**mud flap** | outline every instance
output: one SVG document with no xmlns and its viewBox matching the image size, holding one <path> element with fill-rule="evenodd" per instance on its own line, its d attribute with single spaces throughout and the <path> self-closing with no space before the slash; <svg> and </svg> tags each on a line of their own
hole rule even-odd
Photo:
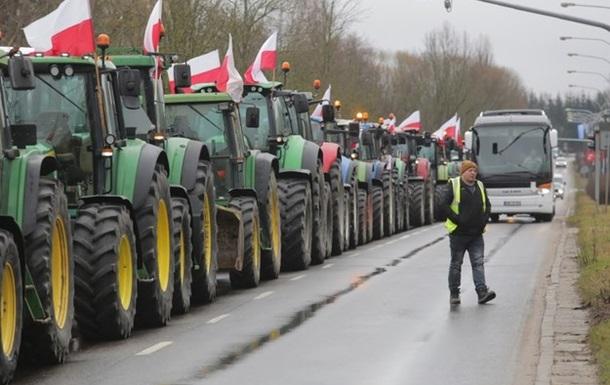
<svg viewBox="0 0 610 385">
<path fill-rule="evenodd" d="M 241 215 L 239 211 L 222 206 L 217 206 L 217 217 L 216 215 L 218 230 L 217 234 L 218 254 L 218 259 L 219 269 L 226 270 L 234 268 L 240 271 L 242 270 L 244 248 L 243 239 L 244 239 Z"/>
</svg>

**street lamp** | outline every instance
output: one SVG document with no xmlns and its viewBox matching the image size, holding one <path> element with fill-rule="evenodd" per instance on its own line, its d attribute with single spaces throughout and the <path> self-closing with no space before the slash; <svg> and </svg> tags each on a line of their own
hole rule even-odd
<svg viewBox="0 0 610 385">
<path fill-rule="evenodd" d="M 575 53 L 568 53 L 566 54 L 570 57 L 580 57 L 597 59 L 602 60 L 609 64 L 610 64 L 610 60 L 607 59 L 603 57 L 598 56 L 590 55 Z"/>
<path fill-rule="evenodd" d="M 597 5 L 583 4 L 574 3 L 568 2 L 562 2 L 560 5 L 565 8 L 570 7 L 575 7 L 573 6 L 582 7 L 595 8 L 610 9 L 610 7 L 606 6 Z"/>
<path fill-rule="evenodd" d="M 603 78 L 610 84 L 610 78 L 598 72 L 590 71 L 585 71 L 571 70 L 567 70 L 567 73 L 570 74 L 590 74 L 597 75 Z"/>
<path fill-rule="evenodd" d="M 594 41 L 598 41 L 602 42 L 607 45 L 610 46 L 610 42 L 609 42 L 606 40 L 599 38 L 594 38 L 578 37 L 566 36 L 562 36 L 558 38 L 563 41 L 568 40 L 583 40 Z"/>
</svg>

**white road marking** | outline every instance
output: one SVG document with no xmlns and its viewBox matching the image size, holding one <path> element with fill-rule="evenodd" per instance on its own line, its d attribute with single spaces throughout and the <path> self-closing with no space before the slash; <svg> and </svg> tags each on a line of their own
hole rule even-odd
<svg viewBox="0 0 610 385">
<path fill-rule="evenodd" d="M 163 341 L 141 351 L 136 354 L 137 356 L 148 355 L 149 355 L 166 347 L 172 344 L 174 342 L 170 341 Z"/>
<path fill-rule="evenodd" d="M 211 319 L 205 323 L 209 324 L 213 324 L 218 322 L 230 316 L 230 315 L 228 312 L 227 314 L 223 314 L 212 319 Z"/>
<path fill-rule="evenodd" d="M 389 241 L 385 243 L 383 244 L 385 245 L 389 245 L 394 243 L 398 240 L 396 239 L 394 240 Z"/>
<path fill-rule="evenodd" d="M 302 275 L 301 275 L 294 277 L 289 280 L 294 281 L 304 278 L 306 275 L 304 274 Z"/>
<path fill-rule="evenodd" d="M 398 239 L 400 239 L 403 240 L 408 238 L 412 235 L 411 234 L 407 234 L 402 236 Z"/>
<path fill-rule="evenodd" d="M 384 246 L 385 245 L 381 244 L 370 248 L 369 251 L 377 249 Z"/>
<path fill-rule="evenodd" d="M 329 263 L 327 264 L 326 264 L 321 268 L 326 269 L 330 268 L 335 265 L 333 263 Z"/>
<path fill-rule="evenodd" d="M 356 252 L 352 254 L 351 253 L 350 257 L 354 257 L 360 255 L 360 253 L 358 252 Z"/>
<path fill-rule="evenodd" d="M 254 296 L 254 300 L 259 300 L 269 296 L 274 293 L 272 292 L 274 291 L 266 291 L 268 292 L 264 292 L 255 297 Z"/>
</svg>

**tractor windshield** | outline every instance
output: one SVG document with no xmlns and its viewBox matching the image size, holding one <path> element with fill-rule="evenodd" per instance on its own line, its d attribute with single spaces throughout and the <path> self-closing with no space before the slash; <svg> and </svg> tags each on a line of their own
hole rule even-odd
<svg viewBox="0 0 610 385">
<path fill-rule="evenodd" d="M 264 151 L 268 149 L 268 139 L 271 134 L 271 130 L 269 114 L 269 110 L 267 106 L 267 99 L 263 94 L 256 92 L 246 94 L 240 106 L 240 112 L 242 121 L 245 120 L 246 109 L 253 106 L 259 109 L 259 127 L 246 127 L 245 132 L 248 142 L 253 148 L 262 150 Z"/>
</svg>

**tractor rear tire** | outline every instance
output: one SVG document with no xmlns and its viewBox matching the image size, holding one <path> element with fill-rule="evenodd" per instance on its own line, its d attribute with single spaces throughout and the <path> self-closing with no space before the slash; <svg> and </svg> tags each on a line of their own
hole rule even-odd
<svg viewBox="0 0 610 385">
<path fill-rule="evenodd" d="M 137 265 L 136 238 L 133 224 L 129 211 L 125 206 L 95 203 L 82 206 L 74 223 L 74 238 L 76 267 L 75 271 L 76 293 L 75 299 L 76 319 L 80 332 L 86 337 L 92 339 L 127 339 L 133 330 L 136 310 L 137 292 Z"/>
<path fill-rule="evenodd" d="M 236 289 L 252 288 L 258 286 L 260 281 L 261 263 L 260 223 L 257 198 L 249 197 L 237 197 L 230 200 L 229 207 L 240 211 L 243 229 L 243 261 L 241 270 L 233 269 L 230 270 L 230 278 L 231 286 Z"/>
<path fill-rule="evenodd" d="M 384 212 L 384 195 L 381 187 L 377 186 L 373 186 L 371 190 L 372 199 L 373 205 L 373 239 L 376 240 L 381 239 L 384 235 L 384 220 L 383 216 Z"/>
<path fill-rule="evenodd" d="M 41 177 L 35 207 L 27 208 L 35 211 L 36 221 L 33 231 L 25 235 L 25 260 L 45 312 L 51 319 L 46 322 L 37 322 L 31 318 L 30 313 L 26 311 L 23 340 L 23 349 L 25 356 L 35 361 L 45 363 L 62 363 L 68 354 L 74 316 L 74 263 L 71 228 L 66 196 L 61 182 L 45 177 Z"/>
<path fill-rule="evenodd" d="M 326 230 L 325 236 L 324 238 L 326 243 L 325 248 L 325 259 L 330 258 L 332 253 L 333 239 L 333 234 L 332 230 L 334 225 L 333 223 L 334 213 L 334 208 L 332 204 L 331 187 L 330 182 L 325 182 L 325 204 L 326 208 L 325 212 Z"/>
<path fill-rule="evenodd" d="M 266 280 L 278 279 L 280 273 L 282 258 L 282 240 L 281 217 L 281 205 L 279 195 L 278 185 L 275 174 L 271 172 L 267 190 L 267 201 L 265 205 L 260 207 L 261 219 L 261 224 L 269 239 L 270 249 L 263 249 L 261 253 L 262 260 L 261 273 L 261 279 Z"/>
<path fill-rule="evenodd" d="M 409 201 L 410 221 L 411 226 L 418 227 L 424 225 L 425 221 L 425 207 L 426 203 L 425 198 L 424 184 L 420 181 L 416 181 L 409 184 L 410 188 L 410 197 Z"/>
<path fill-rule="evenodd" d="M 172 198 L 172 208 L 174 240 L 174 253 L 173 251 L 175 270 L 172 312 L 175 314 L 184 314 L 189 312 L 191 304 L 192 284 L 192 248 L 191 239 L 192 235 L 191 218 L 188 202 L 185 198 L 178 198 Z"/>
<path fill-rule="evenodd" d="M 404 231 L 405 221 L 404 215 L 405 215 L 404 205 L 405 199 L 404 189 L 404 185 L 399 178 L 398 171 L 396 168 L 393 171 L 392 176 L 394 196 L 393 203 L 394 201 L 395 232 L 400 232 Z"/>
<path fill-rule="evenodd" d="M 383 173 L 382 180 L 383 186 L 382 190 L 383 198 L 383 227 L 384 231 L 382 236 L 389 237 L 395 233 L 395 224 L 396 222 L 394 206 L 395 202 L 394 201 L 395 196 L 394 189 L 394 182 L 391 174 L 387 169 Z"/>
<path fill-rule="evenodd" d="M 311 194 L 311 187 L 309 181 L 305 179 L 285 179 L 280 181 L 279 186 L 281 205 L 282 247 L 282 270 L 303 270 L 308 268 L 311 263 L 311 255 L 313 224 L 313 218 Z"/>
<path fill-rule="evenodd" d="M 192 194 L 195 194 L 197 200 L 202 203 L 199 225 L 193 228 L 193 264 L 192 274 L 193 278 L 192 287 L 193 300 L 199 303 L 210 303 L 215 299 L 217 290 L 217 283 L 216 274 L 218 269 L 217 252 L 217 231 L 214 180 L 213 170 L 211 164 L 205 161 L 199 161 L 196 183 Z"/>
<path fill-rule="evenodd" d="M 326 254 L 327 221 L 325 220 L 327 216 L 327 212 L 325 192 L 325 183 L 323 170 L 321 161 L 318 160 L 316 172 L 312 174 L 312 190 L 313 212 L 313 224 L 311 258 L 311 264 L 320 264 L 324 261 Z"/>
<path fill-rule="evenodd" d="M 20 258 L 17 246 L 13 238 L 12 234 L 4 230 L 0 230 L 0 262 L 2 265 L 2 269 L 0 277 L 0 300 L 2 304 L 2 308 L 0 308 L 0 324 L 1 346 L 2 348 L 0 356 L 0 383 L 5 384 L 9 383 L 13 377 L 17 364 L 21 342 L 23 323 L 23 287 Z"/>
<path fill-rule="evenodd" d="M 435 218 L 434 218 L 436 222 L 444 221 L 446 218 L 444 213 L 442 209 L 444 199 L 446 195 L 447 184 L 444 184 L 435 186 L 434 203 L 435 208 L 434 213 Z"/>
<path fill-rule="evenodd" d="M 426 225 L 434 223 L 434 200 L 435 188 L 432 183 L 425 184 L 424 209 L 424 217 Z"/>
<path fill-rule="evenodd" d="M 146 200 L 142 207 L 137 210 L 135 214 L 137 223 L 138 241 L 140 245 L 142 264 L 152 279 L 152 281 L 138 280 L 138 296 L 136 316 L 136 324 L 147 327 L 165 326 L 171 317 L 174 283 L 174 275 L 173 238 L 170 191 L 166 171 L 162 166 L 156 165 Z"/>
<path fill-rule="evenodd" d="M 340 255 L 347 247 L 345 240 L 348 229 L 346 226 L 346 220 L 345 213 L 347 210 L 345 203 L 344 185 L 343 184 L 341 172 L 341 166 L 338 160 L 331 165 L 331 168 L 329 174 L 330 178 L 331 194 L 332 216 L 332 255 Z"/>
<path fill-rule="evenodd" d="M 352 186 L 351 191 L 346 192 L 348 205 L 345 207 L 349 207 L 349 214 L 348 212 L 349 220 L 349 248 L 353 249 L 357 247 L 359 243 L 359 222 L 358 201 L 358 197 L 359 191 L 356 183 L 353 183 Z"/>
<path fill-rule="evenodd" d="M 357 224 L 359 235 L 358 244 L 361 245 L 367 244 L 369 240 L 368 235 L 368 212 L 368 195 L 366 191 L 359 189 L 358 192 L 357 208 L 358 216 L 358 220 Z"/>
</svg>

